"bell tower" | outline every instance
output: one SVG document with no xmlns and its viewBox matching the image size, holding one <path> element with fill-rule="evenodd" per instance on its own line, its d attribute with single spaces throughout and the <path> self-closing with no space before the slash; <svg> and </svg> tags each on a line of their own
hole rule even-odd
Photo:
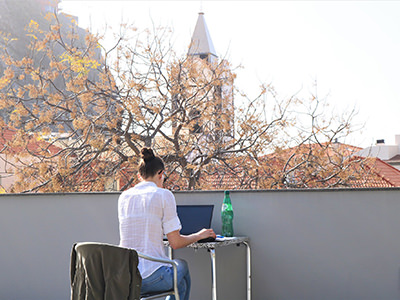
<svg viewBox="0 0 400 300">
<path fill-rule="evenodd" d="M 213 126 L 213 135 L 215 140 L 225 141 L 233 137 L 234 133 L 234 114 L 233 91 L 233 84 L 231 71 L 230 71 L 228 66 L 226 73 L 218 76 L 222 76 L 219 84 L 214 86 L 213 90 L 207 98 L 207 101 L 214 107 L 215 115 L 214 119 L 212 120 Z M 208 67 L 212 73 L 212 69 L 230 65 L 225 59 L 220 60 L 217 55 L 207 26 L 205 20 L 203 12 L 200 12 L 198 16 L 197 22 L 191 39 L 191 43 L 188 52 L 188 56 L 199 58 L 208 62 Z M 196 124 L 191 132 L 195 133 L 203 133 L 202 125 Z M 193 111 L 190 113 L 199 115 L 202 113 L 198 111 Z"/>
<path fill-rule="evenodd" d="M 189 48 L 188 55 L 192 56 L 196 56 L 202 59 L 204 59 L 211 63 L 217 62 L 218 58 L 216 54 L 213 43 L 206 24 L 203 12 L 200 12 L 197 21 L 191 40 L 191 43 Z"/>
</svg>

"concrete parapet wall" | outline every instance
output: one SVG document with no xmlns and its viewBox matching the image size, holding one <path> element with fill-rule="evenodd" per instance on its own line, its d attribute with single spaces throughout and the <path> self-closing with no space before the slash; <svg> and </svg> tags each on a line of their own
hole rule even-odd
<svg viewBox="0 0 400 300">
<path fill-rule="evenodd" d="M 380 189 L 376 190 L 317 190 L 295 191 L 231 191 L 231 197 L 235 214 L 234 222 L 236 235 L 245 235 L 250 237 L 252 249 L 252 277 L 253 299 L 289 300 L 336 299 L 384 300 L 399 299 L 400 240 L 398 236 L 400 229 L 400 189 Z M 118 244 L 117 200 L 120 193 L 80 193 L 76 194 L 12 194 L 0 196 L 0 300 L 64 300 L 69 298 L 69 257 L 72 244 L 79 241 L 94 241 Z M 245 247 L 217 248 L 218 295 L 220 299 L 243 300 L 246 294 L 246 281 Z M 188 260 L 192 276 L 192 300 L 211 299 L 211 275 L 209 254 L 204 250 L 182 249 L 175 251 L 175 257 L 182 257 Z M 222 191 L 209 192 L 175 192 L 177 204 L 208 203 L 215 204 L 213 227 L 218 232 L 221 227 L 219 215 L 223 195 Z"/>
</svg>

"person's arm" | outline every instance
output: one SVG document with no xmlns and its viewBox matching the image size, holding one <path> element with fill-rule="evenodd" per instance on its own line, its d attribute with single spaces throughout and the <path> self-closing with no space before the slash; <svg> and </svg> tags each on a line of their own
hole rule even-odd
<svg viewBox="0 0 400 300">
<path fill-rule="evenodd" d="M 181 235 L 179 231 L 178 230 L 168 233 L 167 236 L 170 245 L 174 250 L 177 249 L 185 247 L 188 245 L 203 239 L 211 237 L 216 238 L 216 234 L 214 233 L 213 229 L 203 229 L 198 232 L 190 235 Z"/>
</svg>

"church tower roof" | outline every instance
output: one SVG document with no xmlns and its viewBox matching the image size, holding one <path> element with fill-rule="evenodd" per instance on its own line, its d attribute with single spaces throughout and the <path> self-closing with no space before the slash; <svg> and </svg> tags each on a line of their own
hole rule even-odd
<svg viewBox="0 0 400 300">
<path fill-rule="evenodd" d="M 218 57 L 217 56 L 205 21 L 203 12 L 200 12 L 197 21 L 193 35 L 192 34 L 191 44 L 189 48 L 188 54 L 194 56 L 198 56 L 203 59 L 207 59 L 210 61 Z"/>
</svg>

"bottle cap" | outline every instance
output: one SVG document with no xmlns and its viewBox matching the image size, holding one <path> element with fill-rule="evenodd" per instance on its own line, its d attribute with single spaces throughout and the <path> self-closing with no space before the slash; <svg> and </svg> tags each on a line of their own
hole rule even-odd
<svg viewBox="0 0 400 300">
<path fill-rule="evenodd" d="M 229 195 L 230 192 L 229 191 L 225 191 L 224 193 L 225 195 Z"/>
</svg>

